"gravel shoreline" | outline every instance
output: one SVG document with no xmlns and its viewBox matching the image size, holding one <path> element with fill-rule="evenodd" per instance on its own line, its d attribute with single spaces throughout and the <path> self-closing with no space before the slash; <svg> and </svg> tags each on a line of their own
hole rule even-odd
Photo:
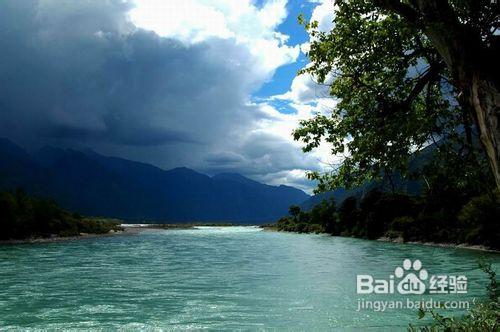
<svg viewBox="0 0 500 332">
<path fill-rule="evenodd" d="M 420 245 L 440 247 L 449 248 L 454 248 L 474 250 L 484 251 L 491 252 L 500 253 L 500 251 L 487 247 L 483 245 L 475 245 L 464 243 L 460 244 L 450 243 L 424 242 L 420 241 L 410 241 L 406 242 L 401 238 L 394 238 L 382 237 L 376 240 L 378 241 L 395 243 L 402 244 L 415 244 Z"/>
<path fill-rule="evenodd" d="M 121 235 L 130 235 L 137 234 L 144 230 L 151 229 L 161 230 L 172 229 L 191 229 L 196 227 L 196 225 L 188 224 L 121 224 L 122 230 L 118 231 L 111 230 L 110 232 L 102 234 L 94 234 L 82 233 L 78 236 L 36 238 L 22 239 L 0 240 L 0 245 L 11 244 L 22 244 L 47 243 L 76 240 L 89 238 L 102 237 Z M 382 237 L 377 239 L 377 241 L 384 242 L 388 242 L 400 244 L 413 244 L 429 246 L 475 250 L 482 251 L 500 253 L 499 250 L 492 249 L 482 245 L 461 244 L 412 241 L 405 242 L 402 238 L 394 238 Z M 265 225 L 259 226 L 265 231 L 279 231 L 276 227 Z"/>
<path fill-rule="evenodd" d="M 23 244 L 46 243 L 50 243 L 57 242 L 78 240 L 82 239 L 100 237 L 114 236 L 119 235 L 135 234 L 139 232 L 139 228 L 128 227 L 121 231 L 115 231 L 111 230 L 110 232 L 101 234 L 80 233 L 80 235 L 76 236 L 65 236 L 61 237 L 57 236 L 51 237 L 42 237 L 23 239 L 0 240 L 0 245 L 13 244 Z"/>
</svg>

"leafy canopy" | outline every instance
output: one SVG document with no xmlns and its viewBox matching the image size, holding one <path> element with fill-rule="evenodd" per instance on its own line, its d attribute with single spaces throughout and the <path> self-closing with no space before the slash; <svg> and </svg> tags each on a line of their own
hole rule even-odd
<svg viewBox="0 0 500 332">
<path fill-rule="evenodd" d="M 293 134 L 295 139 L 305 143 L 303 150 L 307 152 L 325 143 L 330 144 L 332 154 L 345 154 L 342 163 L 326 174 L 310 173 L 308 177 L 319 180 L 318 192 L 329 190 L 340 186 L 351 187 L 395 171 L 405 176 L 409 175 L 408 164 L 414 154 L 433 142 L 446 142 L 452 145 L 459 141 L 469 146 L 468 153 L 472 153 L 472 120 L 469 110 L 459 106 L 457 93 L 450 83 L 450 76 L 443 61 L 424 34 L 417 28 L 396 14 L 382 10 L 368 0 L 335 1 L 334 28 L 329 32 L 318 31 L 318 22 L 305 23 L 302 17 L 298 18 L 308 31 L 312 40 L 308 55 L 312 63 L 298 74 L 309 74 L 322 84 L 330 84 L 330 94 L 339 100 L 337 106 L 330 112 L 317 113 L 314 118 L 302 121 Z"/>
</svg>

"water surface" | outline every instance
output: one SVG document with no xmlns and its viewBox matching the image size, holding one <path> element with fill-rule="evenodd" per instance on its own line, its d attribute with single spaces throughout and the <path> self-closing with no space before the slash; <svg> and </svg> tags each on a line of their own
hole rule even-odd
<svg viewBox="0 0 500 332">
<path fill-rule="evenodd" d="M 470 299 L 484 296 L 486 278 L 477 268 L 477 258 L 485 255 L 500 264 L 499 255 L 469 250 L 386 243 L 320 235 L 304 235 L 263 231 L 250 227 L 210 227 L 190 230 L 145 230 L 138 234 L 84 239 L 64 242 L 0 246 L 0 328 L 13 329 L 41 328 L 132 329 L 196 330 L 200 329 L 289 330 L 356 330 L 362 329 L 405 330 L 409 321 L 418 322 L 416 310 L 388 310 L 382 313 L 371 310 L 357 311 L 356 274 L 372 274 L 376 277 L 385 278 L 407 258 L 421 260 L 425 269 L 434 274 L 467 274 L 469 290 L 467 295 L 447 295 L 449 299 Z M 398 295 L 376 295 L 382 299 L 398 298 Z"/>
</svg>

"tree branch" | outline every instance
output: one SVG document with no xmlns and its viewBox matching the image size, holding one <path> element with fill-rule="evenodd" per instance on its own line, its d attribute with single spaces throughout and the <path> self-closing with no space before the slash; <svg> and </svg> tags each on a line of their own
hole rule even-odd
<svg viewBox="0 0 500 332">
<path fill-rule="evenodd" d="M 431 64 L 428 71 L 420 77 L 410 93 L 403 103 L 403 105 L 407 105 L 411 104 L 418 95 L 424 89 L 427 84 L 438 77 L 440 72 L 444 68 L 444 64 L 440 61 L 439 63 Z"/>
<path fill-rule="evenodd" d="M 401 16 L 406 19 L 409 23 L 416 24 L 419 22 L 420 13 L 409 5 L 401 2 L 398 0 L 373 0 L 374 4 L 380 8 L 393 12 Z"/>
</svg>

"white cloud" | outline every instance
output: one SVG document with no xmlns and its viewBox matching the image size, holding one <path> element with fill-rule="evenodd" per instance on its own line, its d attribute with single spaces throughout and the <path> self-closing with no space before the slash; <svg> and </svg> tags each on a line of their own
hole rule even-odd
<svg viewBox="0 0 500 332">
<path fill-rule="evenodd" d="M 289 46 L 285 44 L 288 37 L 275 31 L 278 25 L 284 21 L 287 15 L 286 8 L 286 0 L 269 0 L 260 8 L 256 7 L 251 0 L 186 0 L 179 1 L 173 0 L 135 0 L 136 7 L 130 12 L 131 20 L 136 26 L 153 31 L 161 36 L 175 38 L 189 44 L 201 42 L 210 38 L 235 39 L 238 44 L 245 45 L 256 59 L 261 70 L 260 74 L 266 79 L 271 77 L 275 69 L 282 65 L 296 61 L 300 51 L 300 46 Z"/>
<path fill-rule="evenodd" d="M 318 84 L 316 79 L 310 74 L 306 73 L 301 75 L 296 76 L 293 80 L 289 91 L 280 95 L 273 96 L 272 99 L 276 99 L 289 100 L 297 104 L 306 104 L 315 103 L 319 100 L 328 98 L 329 94 L 329 87 L 324 84 Z M 310 22 L 317 21 L 318 23 L 318 30 L 325 32 L 329 32 L 333 27 L 334 12 L 335 6 L 333 0 L 311 0 L 310 3 L 319 3 L 313 10 L 311 17 Z M 313 39 L 312 36 L 310 41 L 303 43 L 299 46 L 302 53 L 307 54 L 310 49 L 310 43 Z M 331 77 L 326 77 L 325 83 L 331 82 Z"/>
<path fill-rule="evenodd" d="M 181 0 L 134 0 L 135 6 L 130 13 L 131 21 L 137 26 L 154 31 L 164 37 L 174 37 L 189 42 L 204 40 L 208 37 L 228 38 L 233 37 L 241 41 L 245 41 L 249 39 L 272 38 L 276 27 L 283 22 L 287 15 L 286 8 L 286 0 L 268 0 L 261 8 L 257 8 L 251 0 Z"/>
<path fill-rule="evenodd" d="M 327 144 L 323 144 L 318 148 L 309 153 L 304 154 L 300 150 L 303 144 L 292 140 L 291 135 L 294 129 L 298 128 L 300 120 L 308 119 L 314 116 L 318 112 L 328 114 L 335 107 L 336 101 L 331 98 L 322 98 L 316 100 L 314 105 L 299 103 L 292 103 L 289 105 L 298 112 L 286 114 L 281 113 L 269 104 L 260 104 L 261 110 L 268 116 L 261 119 L 257 124 L 256 128 L 253 132 L 271 136 L 273 135 L 277 137 L 286 138 L 292 148 L 287 149 L 287 151 L 298 151 L 302 162 L 295 164 L 303 166 L 302 170 L 315 170 L 322 171 L 328 166 L 339 162 L 338 156 L 332 156 L 329 146 Z M 293 160 L 294 156 L 290 155 L 290 160 Z"/>
<path fill-rule="evenodd" d="M 292 170 L 266 174 L 262 176 L 257 177 L 256 180 L 273 185 L 287 184 L 296 188 L 303 190 L 309 194 L 312 194 L 311 181 L 307 179 L 307 172 L 302 169 L 294 169 Z"/>
<path fill-rule="evenodd" d="M 306 73 L 301 75 L 296 76 L 293 80 L 289 91 L 281 95 L 277 95 L 272 97 L 272 99 L 276 99 L 289 100 L 295 103 L 300 104 L 305 104 L 316 103 L 318 99 L 323 99 L 329 97 L 329 86 L 322 84 L 318 84 L 311 74 Z"/>
<path fill-rule="evenodd" d="M 281 114 L 269 105 L 261 108 L 265 112 L 273 119 L 268 121 L 262 120 L 260 124 L 262 131 L 284 135 L 288 132 L 289 133 L 299 125 L 299 121 L 312 118 L 316 113 L 329 114 L 336 105 L 338 101 L 330 96 L 328 82 L 331 82 L 332 77 L 327 77 L 326 84 L 318 84 L 312 75 L 308 74 L 302 74 L 294 78 L 290 87 L 289 91 L 283 94 L 273 96 L 269 98 L 270 103 L 278 100 L 287 103 L 292 108 L 296 110 L 296 113 L 290 114 Z M 330 145 L 323 141 L 319 147 L 306 154 L 307 158 L 306 165 L 314 165 L 314 168 L 308 168 L 312 170 L 325 171 L 331 169 L 332 166 L 340 163 L 344 156 L 340 155 L 332 155 Z M 318 30 L 325 32 L 329 31 L 333 28 L 334 8 L 333 0 L 321 0 L 317 1 L 311 1 L 319 4 L 314 8 L 310 21 L 319 21 Z M 297 180 L 303 176 L 305 168 L 297 168 L 284 172 L 278 172 L 272 176 L 280 181 L 293 184 L 304 189 L 311 185 L 305 180 Z M 302 53 L 307 53 L 310 48 L 310 41 L 300 45 Z M 298 142 L 292 143 L 299 148 L 303 145 Z"/>
<path fill-rule="evenodd" d="M 216 37 L 225 38 L 234 37 L 234 33 L 229 29 L 223 12 L 214 7 L 205 5 L 198 1 L 190 0 L 179 1 L 161 0 L 136 0 L 135 7 L 130 13 L 132 21 L 136 26 L 154 31 L 161 36 L 168 37 L 173 37 L 187 41 L 198 41 L 206 39 L 208 37 Z"/>
<path fill-rule="evenodd" d="M 334 8 L 334 4 L 333 0 L 321 0 L 319 5 L 314 8 L 311 18 L 311 21 L 317 21 L 319 25 L 318 26 L 318 30 L 324 32 L 328 32 L 333 28 Z"/>
</svg>

